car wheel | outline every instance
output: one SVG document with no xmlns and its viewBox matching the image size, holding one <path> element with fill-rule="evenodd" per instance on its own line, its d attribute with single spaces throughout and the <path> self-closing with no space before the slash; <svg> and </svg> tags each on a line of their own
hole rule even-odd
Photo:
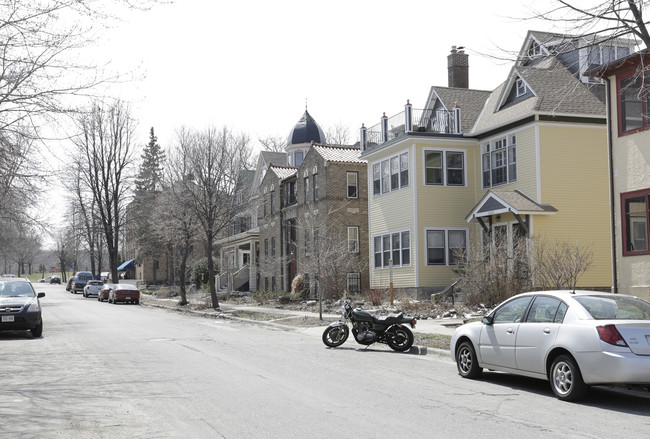
<svg viewBox="0 0 650 439">
<path fill-rule="evenodd" d="M 139 300 L 135 300 L 133 303 L 136 305 L 139 305 Z"/>
<path fill-rule="evenodd" d="M 460 345 L 456 351 L 456 362 L 459 375 L 464 378 L 473 379 L 481 375 L 483 369 L 479 366 L 475 350 L 471 342 L 465 341 Z"/>
<path fill-rule="evenodd" d="M 551 383 L 551 387 L 554 393 L 560 400 L 567 401 L 576 401 L 582 398 L 588 390 L 588 386 L 584 382 L 579 368 L 575 360 L 570 355 L 560 355 L 553 361 L 549 375 L 549 379 Z"/>
<path fill-rule="evenodd" d="M 40 324 L 30 330 L 34 338 L 38 338 L 42 336 L 43 328 L 43 323 L 41 322 Z"/>
</svg>

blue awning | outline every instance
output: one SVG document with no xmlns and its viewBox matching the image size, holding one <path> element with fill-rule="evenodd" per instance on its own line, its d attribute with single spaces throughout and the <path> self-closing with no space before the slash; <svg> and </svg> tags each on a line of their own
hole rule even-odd
<svg viewBox="0 0 650 439">
<path fill-rule="evenodd" d="M 117 268 L 117 271 L 124 271 L 131 270 L 135 270 L 135 262 L 134 264 L 135 259 L 132 259 L 125 262 Z"/>
</svg>

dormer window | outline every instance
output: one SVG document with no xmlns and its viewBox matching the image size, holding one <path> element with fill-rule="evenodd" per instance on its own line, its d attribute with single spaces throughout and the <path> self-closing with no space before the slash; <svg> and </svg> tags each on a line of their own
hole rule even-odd
<svg viewBox="0 0 650 439">
<path fill-rule="evenodd" d="M 533 41 L 530 46 L 528 52 L 528 56 L 531 60 L 532 59 L 536 58 L 542 55 L 542 50 L 541 46 L 537 42 Z"/>
<path fill-rule="evenodd" d="M 524 96 L 527 92 L 527 86 L 525 82 L 520 78 L 517 78 L 515 85 L 516 85 L 516 97 Z"/>
<path fill-rule="evenodd" d="M 581 73 L 598 66 L 607 64 L 621 58 L 627 57 L 630 53 L 630 48 L 626 46 L 621 46 L 603 45 L 601 46 L 590 47 L 582 49 L 587 51 L 587 53 L 582 52 L 582 57 L 583 57 Z M 604 80 L 596 76 L 584 77 L 583 75 L 583 81 L 602 83 Z"/>
</svg>

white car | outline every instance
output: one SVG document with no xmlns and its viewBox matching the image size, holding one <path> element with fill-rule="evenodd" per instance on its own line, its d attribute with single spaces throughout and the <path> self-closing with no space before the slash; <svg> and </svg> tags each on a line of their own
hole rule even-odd
<svg viewBox="0 0 650 439">
<path fill-rule="evenodd" d="M 98 296 L 100 291 L 104 285 L 102 281 L 98 280 L 89 280 L 86 284 L 83 289 L 83 297 Z"/>
<path fill-rule="evenodd" d="M 548 380 L 555 395 L 561 400 L 574 401 L 583 397 L 590 385 L 609 385 L 650 386 L 650 303 L 634 296 L 588 291 L 540 291 L 517 295 L 505 301 L 480 321 L 466 324 L 457 328 L 451 340 L 450 349 L 460 375 L 465 378 L 478 378 L 484 368 Z"/>
</svg>

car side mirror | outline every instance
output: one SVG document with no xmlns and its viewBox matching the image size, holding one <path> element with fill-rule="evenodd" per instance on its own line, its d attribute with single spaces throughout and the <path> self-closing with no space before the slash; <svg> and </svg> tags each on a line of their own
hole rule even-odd
<svg viewBox="0 0 650 439">
<path fill-rule="evenodd" d="M 492 325 L 493 323 L 493 317 L 490 315 L 483 317 L 482 322 L 483 323 L 487 325 Z"/>
<path fill-rule="evenodd" d="M 45 297 L 45 293 L 43 292 L 39 292 L 41 293 L 37 293 L 37 298 L 40 298 Z"/>
</svg>

